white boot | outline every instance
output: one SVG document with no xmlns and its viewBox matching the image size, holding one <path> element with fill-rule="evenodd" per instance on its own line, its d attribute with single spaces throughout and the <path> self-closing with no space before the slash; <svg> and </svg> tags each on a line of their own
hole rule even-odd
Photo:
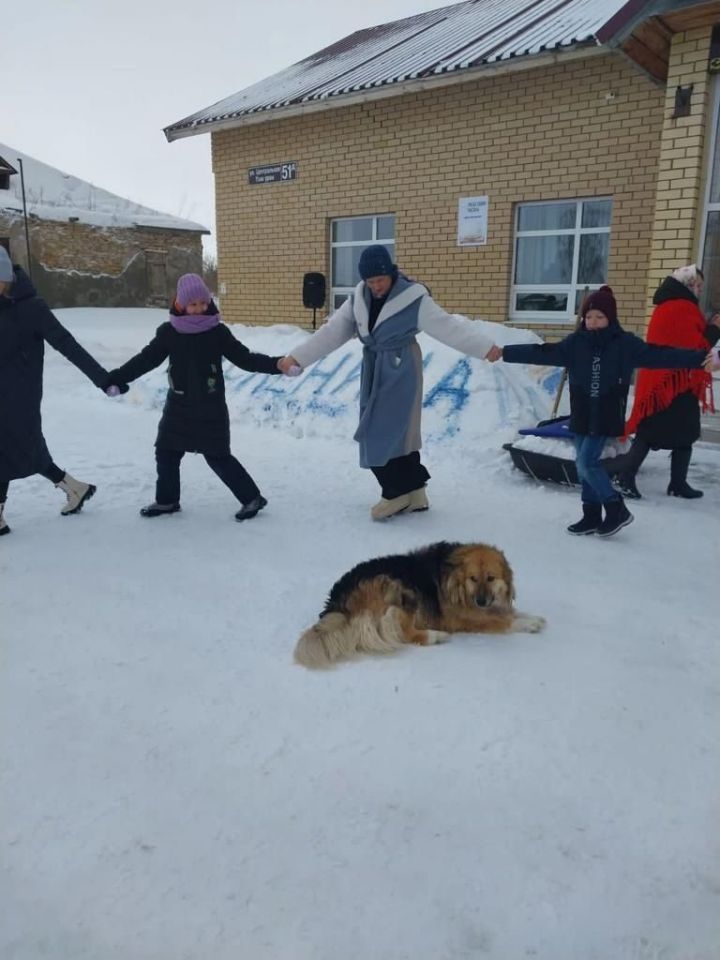
<svg viewBox="0 0 720 960">
<path fill-rule="evenodd" d="M 70 474 L 66 473 L 63 479 L 56 486 L 66 494 L 67 500 L 66 504 L 61 509 L 61 515 L 70 515 L 79 512 L 86 501 L 92 497 L 96 491 L 96 486 L 74 479 Z"/>
<path fill-rule="evenodd" d="M 4 510 L 5 502 L 0 502 L 0 536 L 11 533 L 11 529 L 8 525 L 4 518 Z"/>
<path fill-rule="evenodd" d="M 429 509 L 429 502 L 427 497 L 425 488 L 422 487 L 412 491 L 408 495 L 410 503 L 409 501 L 408 512 L 419 511 L 425 511 Z"/>
<path fill-rule="evenodd" d="M 407 493 L 391 499 L 380 498 L 382 499 L 371 508 L 371 516 L 373 520 L 383 520 L 388 518 L 407 509 L 410 505 L 410 497 Z"/>
</svg>

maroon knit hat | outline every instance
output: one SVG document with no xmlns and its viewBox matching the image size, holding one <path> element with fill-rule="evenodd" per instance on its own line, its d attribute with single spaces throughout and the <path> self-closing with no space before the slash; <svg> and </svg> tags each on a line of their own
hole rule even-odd
<svg viewBox="0 0 720 960">
<path fill-rule="evenodd" d="M 209 303 L 212 298 L 211 293 L 200 275 L 190 273 L 181 276 L 177 282 L 176 303 L 180 308 L 185 309 L 190 302 L 194 300 L 201 300 Z"/>
<path fill-rule="evenodd" d="M 584 320 L 588 311 L 592 309 L 600 311 L 606 316 L 611 324 L 617 323 L 617 307 L 615 298 L 612 290 L 609 286 L 605 285 L 590 293 L 585 300 L 582 307 L 582 319 Z"/>
</svg>

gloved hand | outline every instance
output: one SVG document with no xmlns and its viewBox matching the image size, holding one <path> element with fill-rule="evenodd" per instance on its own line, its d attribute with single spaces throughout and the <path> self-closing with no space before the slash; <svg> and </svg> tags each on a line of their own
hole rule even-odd
<svg viewBox="0 0 720 960">
<path fill-rule="evenodd" d="M 105 387 L 105 392 L 107 396 L 111 397 L 115 397 L 128 392 L 130 387 L 126 384 L 118 384 L 112 383 Z"/>
</svg>

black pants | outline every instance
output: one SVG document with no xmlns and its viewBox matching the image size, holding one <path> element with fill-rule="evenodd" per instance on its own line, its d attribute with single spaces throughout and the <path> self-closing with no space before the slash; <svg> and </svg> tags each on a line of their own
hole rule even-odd
<svg viewBox="0 0 720 960">
<path fill-rule="evenodd" d="M 229 454 L 221 457 L 204 456 L 207 464 L 229 488 L 241 503 L 245 504 L 260 496 L 260 491 L 250 475 L 235 457 Z M 157 477 L 156 492 L 156 502 L 163 506 L 180 502 L 180 464 L 185 452 L 156 448 Z"/>
<path fill-rule="evenodd" d="M 419 452 L 415 451 L 409 454 L 392 459 L 382 467 L 372 467 L 371 470 L 380 484 L 383 498 L 392 499 L 425 486 L 426 481 L 430 479 L 430 475 L 426 468 L 422 465 Z"/>
<path fill-rule="evenodd" d="M 634 479 L 640 467 L 646 458 L 651 448 L 643 438 L 636 436 L 625 459 L 622 474 L 630 478 Z M 692 446 L 672 448 L 671 453 L 671 481 L 673 485 L 685 483 L 692 454 Z"/>
<path fill-rule="evenodd" d="M 51 460 L 48 465 L 41 470 L 37 471 L 38 474 L 49 480 L 56 485 L 64 479 L 66 473 L 61 469 Z M 6 502 L 9 486 L 9 481 L 0 482 L 0 503 Z"/>
</svg>

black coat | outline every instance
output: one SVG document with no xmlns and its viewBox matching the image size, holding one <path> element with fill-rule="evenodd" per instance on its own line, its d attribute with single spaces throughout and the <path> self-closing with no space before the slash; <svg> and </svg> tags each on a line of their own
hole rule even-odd
<svg viewBox="0 0 720 960">
<path fill-rule="evenodd" d="M 134 380 L 169 359 L 168 372 L 169 389 L 155 444 L 160 449 L 201 453 L 213 457 L 225 456 L 230 453 L 230 430 L 222 364 L 223 358 L 248 371 L 278 375 L 277 358 L 252 352 L 234 337 L 229 328 L 222 323 L 202 333 L 180 333 L 168 321 L 157 329 L 155 337 L 141 352 L 110 374 L 111 382 L 119 384 Z"/>
<path fill-rule="evenodd" d="M 41 406 L 43 387 L 44 345 L 45 340 L 77 367 L 101 390 L 107 382 L 108 374 L 59 322 L 43 299 L 38 297 L 30 280 L 21 268 L 15 266 L 15 281 L 5 296 L 0 296 L 0 483 L 31 475 L 47 467 L 51 460 L 42 431 Z"/>
<path fill-rule="evenodd" d="M 615 322 L 600 331 L 588 331 L 584 326 L 557 343 L 511 345 L 503 348 L 503 359 L 507 362 L 567 367 L 570 390 L 570 429 L 576 434 L 614 437 L 624 435 L 627 398 L 633 372 L 637 367 L 656 368 L 698 368 L 702 366 L 707 352 L 699 350 L 683 350 L 648 344 Z"/>
<path fill-rule="evenodd" d="M 636 434 L 653 449 L 671 449 L 690 446 L 699 439 L 701 432 L 701 418 L 699 401 L 693 391 L 686 391 L 676 396 L 666 408 L 646 417 L 638 424 Z M 671 276 L 662 282 L 652 298 L 655 306 L 677 300 L 680 311 L 689 302 L 699 309 L 698 300 L 688 288 Z M 713 324 L 707 324 L 704 334 L 709 346 L 714 346 L 720 337 L 720 328 Z"/>
</svg>

